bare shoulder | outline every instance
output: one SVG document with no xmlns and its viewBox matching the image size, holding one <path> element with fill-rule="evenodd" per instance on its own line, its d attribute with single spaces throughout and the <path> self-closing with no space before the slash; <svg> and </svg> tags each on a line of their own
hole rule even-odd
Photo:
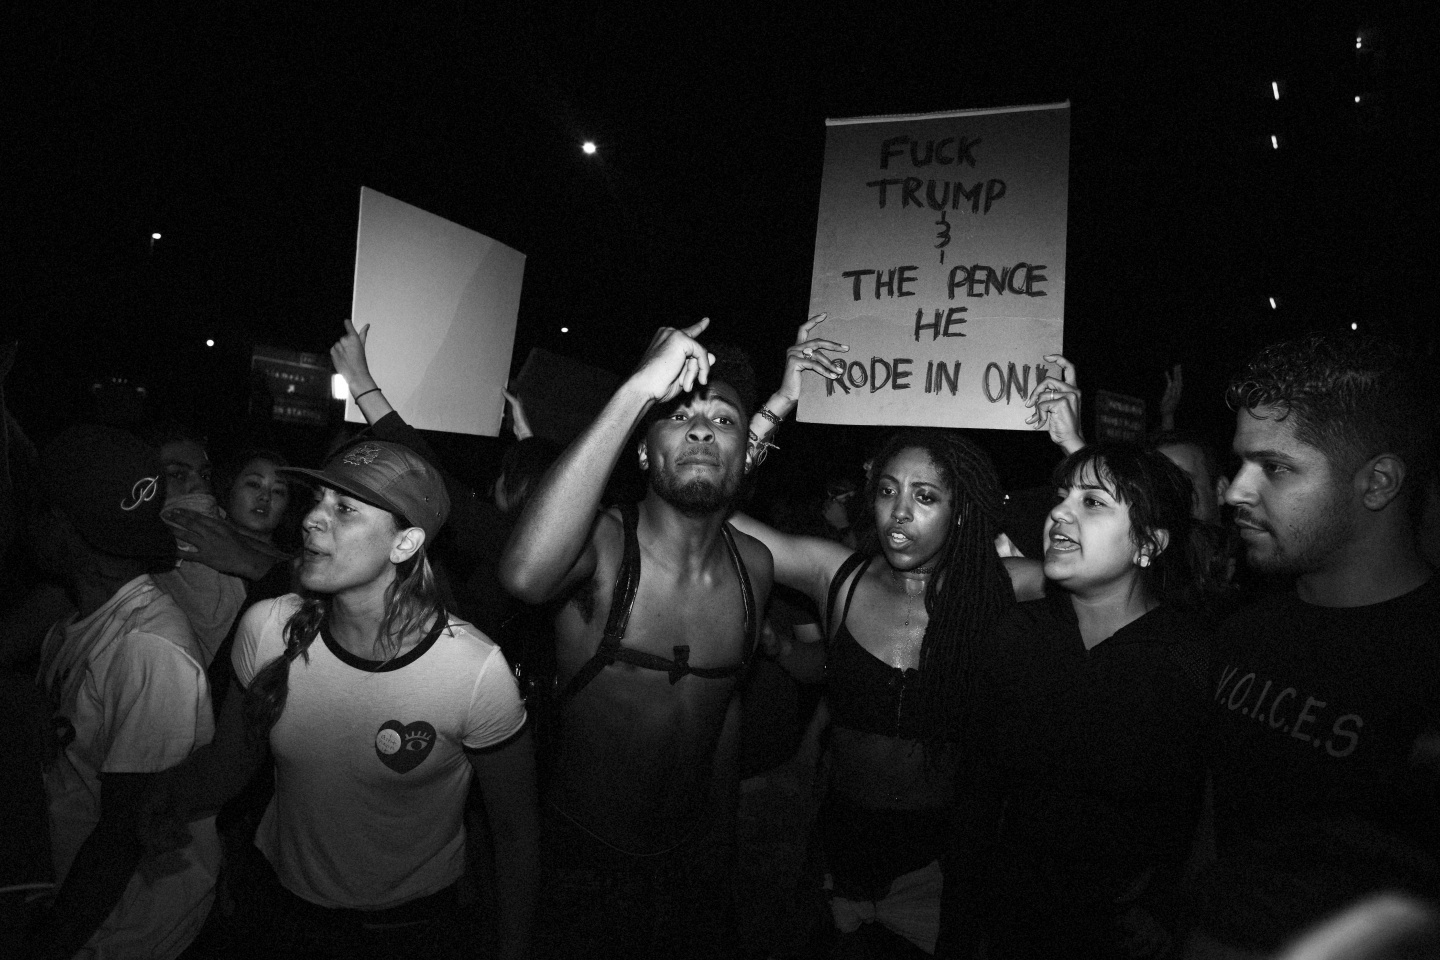
<svg viewBox="0 0 1440 960">
<path fill-rule="evenodd" d="M 623 520 L 618 506 L 611 506 L 597 511 L 591 531 L 591 543 L 601 550 L 623 550 L 624 536 Z"/>
<path fill-rule="evenodd" d="M 774 570 L 774 558 L 769 548 L 761 541 L 740 531 L 732 526 L 735 543 L 748 572 L 753 579 L 764 583 L 764 587 L 767 592 L 773 580 Z"/>
</svg>

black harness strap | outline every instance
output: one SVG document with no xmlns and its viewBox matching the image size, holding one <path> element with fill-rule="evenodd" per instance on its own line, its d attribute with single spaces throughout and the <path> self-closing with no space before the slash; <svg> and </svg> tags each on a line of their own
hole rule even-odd
<svg viewBox="0 0 1440 960">
<path fill-rule="evenodd" d="M 673 646 L 674 659 L 670 659 L 622 646 L 640 579 L 641 563 L 638 535 L 638 506 L 630 502 L 620 506 L 624 536 L 624 551 L 612 595 L 609 617 L 599 645 L 595 653 L 571 679 L 559 696 L 558 703 L 562 706 L 607 667 L 617 662 L 668 673 L 672 685 L 688 674 L 705 679 L 723 679 L 737 675 L 746 667 L 758 643 L 758 617 L 755 611 L 751 583 L 728 524 L 722 525 L 722 533 L 741 587 L 746 635 L 749 639 L 747 650 L 739 663 L 726 667 L 691 667 L 688 662 L 690 650 L 688 645 Z"/>
</svg>

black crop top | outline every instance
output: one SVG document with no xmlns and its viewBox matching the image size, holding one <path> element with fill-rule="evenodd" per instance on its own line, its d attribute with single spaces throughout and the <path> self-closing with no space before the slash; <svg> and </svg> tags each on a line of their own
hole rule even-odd
<svg viewBox="0 0 1440 960">
<path fill-rule="evenodd" d="M 826 613 L 833 613 L 840 588 L 854 570 L 854 576 L 839 617 L 827 650 L 825 669 L 826 699 L 835 724 L 856 731 L 912 740 L 920 740 L 924 733 L 916 699 L 920 671 L 889 666 L 859 644 L 846 626 L 845 620 L 857 586 L 873 558 L 856 553 L 847 558 L 832 579 Z"/>
<path fill-rule="evenodd" d="M 750 578 L 727 523 L 721 527 L 724 540 L 739 580 L 742 597 L 746 650 L 740 661 L 727 667 L 693 667 L 688 664 L 689 645 L 676 645 L 673 649 L 674 659 L 668 659 L 621 645 L 640 580 L 641 562 L 637 531 L 638 509 L 633 503 L 620 506 L 624 533 L 624 552 L 612 594 L 609 617 L 600 643 L 595 653 L 571 679 L 557 699 L 561 706 L 578 693 L 606 667 L 617 662 L 668 673 L 672 686 L 688 674 L 704 679 L 723 679 L 739 675 L 748 664 L 758 639 L 758 619 L 755 612 Z"/>
</svg>

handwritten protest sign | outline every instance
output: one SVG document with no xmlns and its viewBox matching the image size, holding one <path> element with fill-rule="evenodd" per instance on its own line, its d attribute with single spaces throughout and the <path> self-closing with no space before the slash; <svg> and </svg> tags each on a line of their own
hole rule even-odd
<svg viewBox="0 0 1440 960">
<path fill-rule="evenodd" d="M 826 423 L 950 426 L 1026 430 L 1024 400 L 1045 376 L 1056 374 L 1041 357 L 1062 351 L 1068 180 L 1069 105 L 1061 104 L 921 115 L 829 120 L 809 313 L 829 314 L 817 335 L 849 344 L 844 377 L 837 381 L 806 377 L 798 419 Z"/>
<path fill-rule="evenodd" d="M 478 435 L 498 436 L 504 407 L 502 393 L 510 368 L 525 259 L 523 254 L 480 234 L 368 188 L 362 188 L 352 312 L 356 328 L 371 324 L 366 351 L 370 369 L 392 406 L 415 428 Z M 348 422 L 364 422 L 356 404 L 349 398 L 345 409 Z"/>
</svg>

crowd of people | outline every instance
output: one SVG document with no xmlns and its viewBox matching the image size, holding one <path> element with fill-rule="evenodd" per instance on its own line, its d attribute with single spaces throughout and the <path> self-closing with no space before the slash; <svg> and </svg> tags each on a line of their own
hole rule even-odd
<svg viewBox="0 0 1440 960">
<path fill-rule="evenodd" d="M 812 493 L 778 505 L 747 497 L 808 377 L 836 378 L 847 346 L 824 336 L 823 315 L 801 325 L 778 387 L 765 398 L 742 350 L 702 340 L 709 322 L 659 330 L 633 372 L 568 448 L 534 437 L 514 396 L 515 434 L 488 492 L 471 488 L 393 407 L 368 368 L 365 330 L 347 324 L 330 353 L 367 424 L 315 466 L 299 467 L 273 444 L 234 450 L 214 475 L 203 438 L 173 424 L 72 426 L 36 450 L 6 412 L 3 505 L 7 586 L 0 603 L 0 667 L 25 674 L 35 698 L 3 716 L 27 744 L 47 815 L 24 828 L 47 837 L 52 884 L 34 884 L 11 943 L 29 957 L 660 957 L 1269 958 L 1346 908 L 1392 933 L 1355 949 L 1427 951 L 1440 943 L 1431 903 L 1440 893 L 1440 611 L 1434 426 L 1416 359 L 1382 339 L 1317 335 L 1265 348 L 1234 376 L 1225 399 L 1235 414 L 1232 449 L 1223 453 L 1172 423 L 1180 371 L 1172 376 L 1161 430 L 1143 442 L 1085 442 L 1077 370 L 1062 356 L 1025 402 L 1057 447 L 1045 509 L 1016 513 L 980 435 L 956 429 L 898 428 L 861 464 L 829 465 Z M 816 790 L 788 824 L 805 864 L 783 890 L 750 884 L 739 811 L 771 795 L 744 788 L 747 693 L 762 670 L 816 696 L 769 753 L 806 767 Z M 783 944 L 744 934 L 755 901 L 778 896 L 799 905 Z M 642 497 L 613 501 L 612 473 L 629 459 L 645 474 Z"/>
</svg>

